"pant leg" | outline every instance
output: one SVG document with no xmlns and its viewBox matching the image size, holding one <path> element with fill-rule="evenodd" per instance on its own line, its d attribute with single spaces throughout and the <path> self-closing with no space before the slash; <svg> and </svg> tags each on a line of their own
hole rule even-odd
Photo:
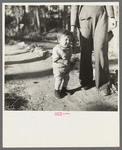
<svg viewBox="0 0 122 150">
<path fill-rule="evenodd" d="M 79 78 L 82 82 L 83 83 L 90 83 L 93 79 L 93 75 L 92 60 L 92 56 L 91 58 L 92 54 L 93 46 L 92 31 L 92 28 L 91 19 L 88 19 L 80 21 L 80 25 L 81 39 L 81 52 L 80 67 L 80 71 Z"/>
<path fill-rule="evenodd" d="M 61 85 L 63 80 L 61 73 L 61 70 L 58 68 L 53 68 L 53 72 L 55 80 L 55 90 L 60 90 L 61 89 Z"/>
<path fill-rule="evenodd" d="M 95 59 L 95 73 L 96 83 L 96 87 L 98 88 L 105 84 L 109 81 L 109 74 L 108 57 L 108 33 L 107 35 L 108 29 L 108 18 L 105 12 L 99 16 L 98 21 L 94 30 L 94 43 Z"/>
<path fill-rule="evenodd" d="M 69 80 L 70 76 L 69 78 L 69 72 L 65 74 L 63 80 L 64 78 L 63 87 L 67 87 Z"/>
<path fill-rule="evenodd" d="M 62 78 L 60 76 L 56 76 L 58 77 L 55 77 L 55 90 L 60 90 L 61 88 Z"/>
</svg>

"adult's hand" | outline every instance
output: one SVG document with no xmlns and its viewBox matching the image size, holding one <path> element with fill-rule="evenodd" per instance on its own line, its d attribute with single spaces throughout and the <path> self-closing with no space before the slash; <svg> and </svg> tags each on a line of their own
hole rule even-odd
<svg viewBox="0 0 122 150">
<path fill-rule="evenodd" d="M 110 30 L 114 29 L 117 25 L 117 22 L 115 18 L 109 18 L 109 30 Z"/>
<path fill-rule="evenodd" d="M 71 27 L 71 31 L 74 35 L 75 29 L 76 27 L 73 25 Z"/>
<path fill-rule="evenodd" d="M 71 26 L 71 32 L 73 35 L 75 42 L 77 39 L 77 28 L 75 26 Z"/>
</svg>

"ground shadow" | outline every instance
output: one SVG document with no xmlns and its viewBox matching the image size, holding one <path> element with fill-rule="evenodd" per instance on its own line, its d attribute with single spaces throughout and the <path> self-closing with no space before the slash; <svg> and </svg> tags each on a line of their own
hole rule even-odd
<svg viewBox="0 0 122 150">
<path fill-rule="evenodd" d="M 24 54 L 29 52 L 31 51 L 27 51 L 25 52 L 12 54 L 5 54 L 5 56 L 9 56 L 16 55 Z"/>
<path fill-rule="evenodd" d="M 81 85 L 80 87 L 70 90 L 66 90 L 66 92 L 61 91 L 61 98 L 63 98 L 68 95 L 72 95 L 76 92 L 81 90 Z"/>
<path fill-rule="evenodd" d="M 86 105 L 90 107 L 88 107 L 84 110 L 89 111 L 116 111 L 119 109 L 115 106 L 103 103 L 101 104 L 96 104 L 96 102 L 91 102 Z"/>
<path fill-rule="evenodd" d="M 17 78 L 17 80 L 24 79 L 40 78 L 53 75 L 53 73 L 52 69 L 48 69 L 50 70 L 46 70 L 38 72 L 32 72 L 26 73 L 12 74 L 5 75 L 5 82 L 8 81 L 12 80 L 16 80 Z"/>
<path fill-rule="evenodd" d="M 42 57 L 36 57 L 38 58 L 29 59 L 29 60 L 15 61 L 9 61 L 5 62 L 5 65 L 9 65 L 18 64 L 29 63 L 37 61 L 44 60 L 44 58 Z"/>
<path fill-rule="evenodd" d="M 23 97 L 19 96 L 18 96 L 14 93 L 5 93 L 5 110 L 23 110 L 24 107 L 26 109 L 28 102 L 28 100 L 25 100 Z"/>
<path fill-rule="evenodd" d="M 51 56 L 51 53 L 50 55 L 41 57 L 38 57 L 31 59 L 19 61 L 9 61 L 5 62 L 5 65 L 10 65 L 17 64 L 21 64 L 28 63 L 35 62 L 39 61 L 44 60 Z"/>
<path fill-rule="evenodd" d="M 82 85 L 79 87 L 74 89 L 68 90 L 68 93 L 71 95 L 73 95 L 75 92 L 83 90 L 81 89 L 85 87 L 82 87 Z M 90 88 L 89 89 L 93 88 L 94 86 L 95 88 L 95 80 L 93 80 L 93 82 Z"/>
<path fill-rule="evenodd" d="M 78 87 L 74 89 L 68 90 L 68 92 L 71 96 L 72 95 L 76 92 L 79 91 L 81 91 L 81 87 L 83 87 L 82 86 Z"/>
</svg>

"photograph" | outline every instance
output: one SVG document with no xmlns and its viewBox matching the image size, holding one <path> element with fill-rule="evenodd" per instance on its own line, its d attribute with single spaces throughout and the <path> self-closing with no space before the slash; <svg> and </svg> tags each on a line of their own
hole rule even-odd
<svg viewBox="0 0 122 150">
<path fill-rule="evenodd" d="M 18 5 L 17 3 L 13 4 L 13 5 L 9 3 L 4 5 L 4 31 L 3 35 L 4 39 L 4 47 L 3 51 L 4 55 L 4 92 L 4 110 L 7 111 L 71 111 L 118 111 L 118 68 L 119 64 L 118 60 L 119 56 L 119 5 L 97 5 L 87 5 L 70 5 L 52 5 L 30 4 L 22 4 Z"/>
<path fill-rule="evenodd" d="M 66 147 L 78 147 L 82 148 L 91 147 L 120 147 L 120 92 L 120 69 L 120 59 L 119 26 L 120 22 L 119 18 L 119 2 L 44 2 L 24 2 L 2 3 L 2 70 L 3 74 L 2 107 L 2 143 L 4 148 L 25 148 Z"/>
</svg>

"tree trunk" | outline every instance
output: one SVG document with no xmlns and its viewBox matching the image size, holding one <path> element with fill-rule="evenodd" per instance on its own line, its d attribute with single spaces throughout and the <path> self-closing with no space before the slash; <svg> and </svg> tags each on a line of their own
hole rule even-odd
<svg viewBox="0 0 122 150">
<path fill-rule="evenodd" d="M 38 9 L 38 6 L 36 6 L 36 12 L 35 10 L 36 14 L 37 26 L 39 33 L 40 31 L 40 21 Z"/>
<path fill-rule="evenodd" d="M 26 34 L 29 34 L 29 28 L 27 18 L 28 20 L 27 16 L 29 12 L 29 7 L 30 6 L 26 5 L 23 7 L 24 13 L 24 26 L 22 32 Z"/>
<path fill-rule="evenodd" d="M 16 17 L 17 26 L 16 27 L 17 35 L 20 30 L 19 19 L 19 18 L 20 17 Z"/>
<path fill-rule="evenodd" d="M 63 28 L 68 29 L 68 7 L 67 6 L 63 6 L 62 11 L 62 24 Z"/>
<path fill-rule="evenodd" d="M 46 10 L 45 9 L 47 8 L 44 8 L 44 32 L 46 32 L 47 31 L 46 26 Z M 45 5 L 45 7 L 46 7 L 46 6 Z"/>
<path fill-rule="evenodd" d="M 65 28 L 65 6 L 63 4 L 62 9 L 62 28 Z"/>
<path fill-rule="evenodd" d="M 34 31 L 36 32 L 37 31 L 37 27 L 36 16 L 36 10 L 34 8 Z"/>
<path fill-rule="evenodd" d="M 67 31 L 69 28 L 69 23 L 68 20 L 69 22 L 68 15 L 68 6 L 65 6 L 65 21 Z"/>
<path fill-rule="evenodd" d="M 20 30 L 20 26 L 19 13 L 19 6 L 15 6 L 16 19 L 16 28 L 17 36 Z"/>
<path fill-rule="evenodd" d="M 58 29 L 60 29 L 60 11 L 58 6 Z"/>
<path fill-rule="evenodd" d="M 29 13 L 29 5 L 25 5 L 25 12 L 28 13 Z"/>
</svg>

